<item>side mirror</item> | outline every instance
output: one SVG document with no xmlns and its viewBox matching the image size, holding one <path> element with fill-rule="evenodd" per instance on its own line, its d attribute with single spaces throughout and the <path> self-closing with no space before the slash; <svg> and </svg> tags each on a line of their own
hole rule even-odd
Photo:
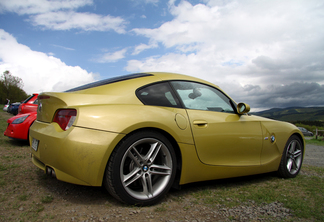
<svg viewBox="0 0 324 222">
<path fill-rule="evenodd" d="M 250 110 L 250 106 L 247 104 L 243 103 L 239 103 L 237 106 L 237 111 L 239 115 L 240 113 L 240 115 L 248 113 Z"/>
</svg>

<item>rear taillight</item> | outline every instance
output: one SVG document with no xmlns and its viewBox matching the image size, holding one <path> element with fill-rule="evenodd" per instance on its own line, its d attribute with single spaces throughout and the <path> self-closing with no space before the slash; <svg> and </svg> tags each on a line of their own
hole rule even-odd
<svg viewBox="0 0 324 222">
<path fill-rule="evenodd" d="M 57 111 L 54 117 L 53 122 L 54 122 L 58 123 L 60 127 L 64 130 L 66 130 L 70 128 L 73 124 L 76 118 L 77 111 L 74 109 L 61 109 Z"/>
</svg>

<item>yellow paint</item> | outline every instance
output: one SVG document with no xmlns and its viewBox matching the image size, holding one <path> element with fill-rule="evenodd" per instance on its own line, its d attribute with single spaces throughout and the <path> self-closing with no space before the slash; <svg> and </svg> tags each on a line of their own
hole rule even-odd
<svg viewBox="0 0 324 222">
<path fill-rule="evenodd" d="M 220 90 L 217 86 L 193 77 L 169 73 L 152 73 L 152 76 L 129 80 L 75 92 L 63 93 L 43 93 L 51 98 L 41 99 L 42 107 L 38 114 L 37 119 L 30 129 L 30 142 L 34 138 L 40 141 L 37 153 L 31 148 L 33 164 L 45 171 L 47 166 L 53 168 L 59 180 L 77 184 L 96 186 L 101 186 L 106 166 L 112 152 L 120 141 L 128 134 L 138 130 L 146 128 L 157 129 L 170 135 L 177 142 L 181 155 L 181 173 L 180 184 L 198 181 L 232 177 L 274 171 L 278 169 L 281 156 L 287 140 L 293 134 L 302 135 L 297 128 L 289 124 L 258 117 L 229 113 L 143 105 L 136 96 L 135 91 L 142 86 L 156 82 L 170 80 L 188 80 L 210 85 Z M 58 124 L 52 122 L 55 112 L 62 108 L 77 109 L 77 117 L 72 127 L 65 131 L 60 128 Z M 275 135 L 276 140 L 273 144 L 270 139 L 271 135 Z"/>
</svg>

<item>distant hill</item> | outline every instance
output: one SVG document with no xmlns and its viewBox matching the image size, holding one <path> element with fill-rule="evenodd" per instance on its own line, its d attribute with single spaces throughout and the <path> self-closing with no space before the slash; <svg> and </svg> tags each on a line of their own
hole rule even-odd
<svg viewBox="0 0 324 222">
<path fill-rule="evenodd" d="M 291 107 L 289 108 L 274 108 L 269 110 L 258 112 L 250 113 L 253 115 L 255 115 L 269 118 L 277 120 L 293 122 L 298 121 L 324 121 L 324 107 Z"/>
</svg>

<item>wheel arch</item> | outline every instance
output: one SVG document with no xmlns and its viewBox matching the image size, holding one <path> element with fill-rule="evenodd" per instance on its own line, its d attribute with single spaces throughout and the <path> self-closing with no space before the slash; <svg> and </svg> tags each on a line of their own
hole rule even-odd
<svg viewBox="0 0 324 222">
<path fill-rule="evenodd" d="M 169 133 L 161 129 L 152 127 L 147 127 L 143 128 L 140 128 L 132 131 L 125 135 L 117 144 L 111 152 L 112 153 L 118 146 L 121 143 L 127 138 L 131 135 L 137 133 L 141 131 L 145 131 L 149 130 L 150 131 L 154 131 L 161 134 L 167 138 L 170 143 L 171 143 L 173 148 L 176 155 L 177 164 L 176 169 L 176 173 L 173 185 L 172 187 L 174 188 L 178 188 L 179 186 L 181 174 L 182 164 L 182 157 L 180 148 L 177 142 L 173 136 Z M 111 154 L 107 160 L 106 167 L 109 162 L 111 157 Z M 103 184 L 104 180 L 104 178 L 102 181 Z M 103 178 L 105 174 L 104 172 L 103 176 Z"/>
<path fill-rule="evenodd" d="M 280 162 L 277 172 L 278 176 L 284 178 L 293 178 L 297 176 L 302 166 L 302 163 L 305 155 L 305 141 L 303 137 L 300 133 L 296 132 L 292 134 L 291 134 L 286 143 Z M 298 143 L 301 142 L 300 145 L 300 149 L 302 150 L 302 154 L 298 153 L 298 145 L 295 145 L 291 148 L 291 145 L 295 139 L 299 140 Z M 300 154 L 302 156 L 300 160 L 299 158 Z M 287 163 L 290 161 L 290 164 Z M 293 149 L 292 151 L 290 150 Z"/>
<path fill-rule="evenodd" d="M 296 132 L 291 135 L 292 136 L 296 135 L 294 136 L 296 136 L 301 140 L 303 148 L 303 156 L 304 158 L 306 144 L 305 143 L 304 137 L 299 133 Z"/>
</svg>

